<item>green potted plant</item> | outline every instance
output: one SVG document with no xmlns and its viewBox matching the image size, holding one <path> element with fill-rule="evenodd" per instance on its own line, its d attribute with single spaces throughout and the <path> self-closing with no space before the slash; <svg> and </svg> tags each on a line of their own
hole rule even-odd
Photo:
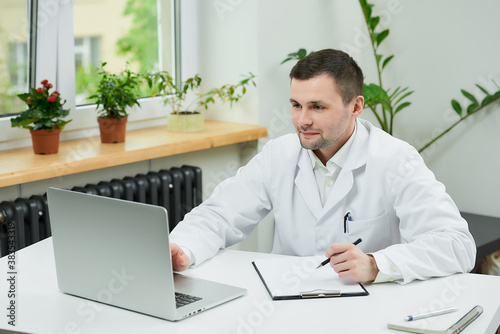
<svg viewBox="0 0 500 334">
<path fill-rule="evenodd" d="M 178 86 L 175 84 L 173 79 L 169 73 L 164 71 L 148 74 L 146 78 L 149 87 L 153 89 L 153 96 L 159 95 L 163 96 L 165 104 L 170 106 L 172 110 L 167 119 L 167 128 L 169 131 L 192 132 L 203 130 L 204 120 L 201 110 L 203 108 L 207 109 L 210 103 L 215 103 L 216 99 L 224 102 L 228 101 L 232 104 L 238 101 L 247 91 L 246 87 L 250 84 L 256 85 L 254 80 L 255 76 L 251 73 L 235 84 L 227 84 L 220 87 L 212 89 L 205 93 L 200 93 L 199 88 L 203 79 L 198 74 L 187 79 Z"/>
<path fill-rule="evenodd" d="M 135 105 L 139 106 L 137 89 L 140 81 L 140 76 L 127 69 L 118 74 L 110 73 L 103 68 L 107 63 L 104 61 L 98 71 L 100 79 L 98 84 L 96 93 L 88 98 L 95 101 L 98 114 L 98 120 L 100 131 L 101 143 L 120 143 L 125 141 L 126 125 L 128 118 L 128 108 Z"/>
<path fill-rule="evenodd" d="M 70 120 L 63 120 L 63 118 L 69 115 L 70 110 L 62 108 L 66 101 L 61 99 L 60 94 L 57 90 L 50 92 L 50 90 L 54 86 L 47 80 L 41 81 L 42 86 L 36 89 L 31 88 L 28 93 L 22 93 L 17 96 L 26 103 L 28 109 L 20 113 L 20 115 L 11 119 L 11 126 L 29 129 L 31 134 L 34 152 L 36 154 L 53 154 L 58 153 L 60 132 Z"/>
</svg>

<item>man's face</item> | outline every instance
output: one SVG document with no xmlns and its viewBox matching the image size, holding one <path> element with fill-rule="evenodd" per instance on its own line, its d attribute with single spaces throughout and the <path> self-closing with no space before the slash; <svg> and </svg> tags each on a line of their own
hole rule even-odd
<svg viewBox="0 0 500 334">
<path fill-rule="evenodd" d="M 357 98 L 345 106 L 338 92 L 334 79 L 330 75 L 324 74 L 313 78 L 305 80 L 292 79 L 291 84 L 292 121 L 300 140 L 301 144 L 304 148 L 313 150 L 320 159 L 324 158 L 327 160 L 337 152 L 348 139 L 354 130 L 354 124 L 355 118 L 358 114 L 352 112 L 356 106 Z"/>
</svg>

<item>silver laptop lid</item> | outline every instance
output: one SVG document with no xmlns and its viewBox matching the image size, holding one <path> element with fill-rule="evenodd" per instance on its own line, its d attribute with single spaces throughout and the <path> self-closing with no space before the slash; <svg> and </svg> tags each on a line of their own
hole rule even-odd
<svg viewBox="0 0 500 334">
<path fill-rule="evenodd" d="M 75 192 L 53 188 L 49 188 L 47 192 L 58 283 L 59 287 L 63 292 L 159 317 L 174 320 L 176 316 L 173 276 L 170 254 L 168 220 L 167 211 L 162 207 Z"/>
</svg>

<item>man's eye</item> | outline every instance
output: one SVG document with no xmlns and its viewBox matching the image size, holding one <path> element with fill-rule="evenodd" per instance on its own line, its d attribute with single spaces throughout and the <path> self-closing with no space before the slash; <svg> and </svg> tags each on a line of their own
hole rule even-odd
<svg viewBox="0 0 500 334">
<path fill-rule="evenodd" d="M 295 108 L 300 108 L 301 107 L 300 104 L 292 104 L 292 107 Z"/>
<path fill-rule="evenodd" d="M 324 107 L 317 105 L 313 107 L 315 108 L 313 109 L 318 110 L 323 110 L 324 108 Z"/>
</svg>

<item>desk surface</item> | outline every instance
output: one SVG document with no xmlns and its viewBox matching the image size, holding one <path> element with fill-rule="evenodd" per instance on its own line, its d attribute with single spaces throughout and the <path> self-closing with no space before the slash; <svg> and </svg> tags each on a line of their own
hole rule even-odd
<svg viewBox="0 0 500 334">
<path fill-rule="evenodd" d="M 16 328 L 9 327 L 5 313 L 0 318 L 0 328 L 37 333 L 213 333 L 221 334 L 232 333 L 399 333 L 386 328 L 387 321 L 400 318 L 411 313 L 451 306 L 469 309 L 478 304 L 484 308 L 484 313 L 466 329 L 463 333 L 494 333 L 500 323 L 500 277 L 471 274 L 465 274 L 414 282 L 403 286 L 392 283 L 366 285 L 370 296 L 306 300 L 272 301 L 251 264 L 252 260 L 276 255 L 239 251 L 223 250 L 217 256 L 194 269 L 187 270 L 187 274 L 247 288 L 248 294 L 242 297 L 178 322 L 172 322 L 82 299 L 61 293 L 57 287 L 51 237 L 16 253 L 16 264 L 18 269 Z M 0 283 L 0 307 L 6 314 L 8 282 L 5 278 L 7 274 L 7 257 L 0 259 L 0 266 L 4 273 Z"/>
</svg>

